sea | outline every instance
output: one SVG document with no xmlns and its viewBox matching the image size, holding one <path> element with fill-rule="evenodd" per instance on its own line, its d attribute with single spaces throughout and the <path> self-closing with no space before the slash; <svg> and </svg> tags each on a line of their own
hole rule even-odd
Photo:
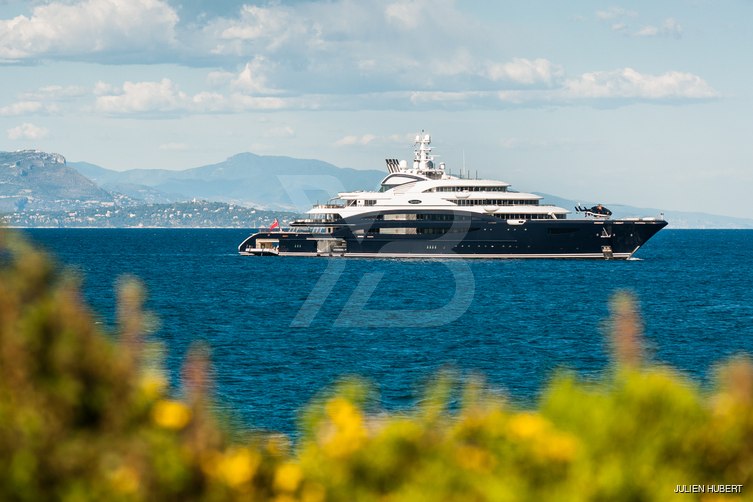
<svg viewBox="0 0 753 502">
<path fill-rule="evenodd" d="M 215 404 L 236 423 L 248 429 L 281 432 L 295 436 L 303 409 L 341 380 L 356 376 L 368 382 L 377 396 L 377 407 L 387 411 L 409 410 L 419 402 L 427 385 L 442 371 L 451 370 L 459 379 L 480 378 L 518 407 L 534 406 L 556 373 L 569 370 L 585 380 L 597 379 L 610 370 L 608 324 L 610 299 L 620 291 L 634 294 L 641 314 L 647 357 L 655 363 L 670 366 L 701 387 L 712 386 L 716 367 L 733 356 L 753 354 L 753 230 L 662 230 L 629 261 L 524 260 L 422 260 L 239 256 L 237 246 L 251 231 L 232 229 L 31 229 L 22 231 L 35 243 L 50 252 L 61 265 L 80 275 L 85 296 L 105 330 L 115 331 L 116 286 L 123 276 L 139 277 L 148 291 L 146 307 L 159 321 L 149 337 L 164 347 L 164 364 L 175 392 L 180 393 L 181 369 L 192 346 L 209 346 Z"/>
</svg>

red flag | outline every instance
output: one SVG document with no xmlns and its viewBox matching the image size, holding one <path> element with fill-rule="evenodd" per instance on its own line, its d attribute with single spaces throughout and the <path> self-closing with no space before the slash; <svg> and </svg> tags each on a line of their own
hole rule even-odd
<svg viewBox="0 0 753 502">
<path fill-rule="evenodd" d="M 276 228 L 279 228 L 279 223 L 277 218 L 275 218 L 274 222 L 270 225 L 269 229 L 272 230 Z"/>
</svg>

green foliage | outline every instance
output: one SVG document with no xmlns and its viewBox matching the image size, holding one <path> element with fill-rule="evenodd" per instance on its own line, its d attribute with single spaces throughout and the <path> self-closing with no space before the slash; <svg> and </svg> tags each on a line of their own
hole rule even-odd
<svg viewBox="0 0 753 502">
<path fill-rule="evenodd" d="M 753 366 L 746 358 L 735 359 L 719 369 L 716 389 L 705 392 L 672 370 L 642 362 L 640 321 L 632 298 L 622 293 L 613 300 L 610 328 L 615 364 L 599 382 L 584 383 L 564 372 L 550 383 L 537 410 L 518 410 L 475 380 L 459 386 L 451 373 L 441 373 L 414 411 L 398 414 L 379 413 L 377 397 L 365 382 L 349 380 L 319 398 L 305 411 L 300 441 L 294 450 L 284 436 L 230 434 L 209 412 L 206 350 L 195 350 L 185 363 L 183 402 L 170 398 L 160 367 L 159 349 L 142 335 L 149 318 L 142 312 L 143 292 L 136 281 L 124 281 L 120 287 L 118 336 L 101 333 L 81 299 L 76 278 L 58 272 L 48 259 L 14 235 L 0 231 L 0 500 L 301 500 L 306 501 L 525 500 L 674 500 L 676 485 L 743 485 L 742 494 L 704 494 L 705 499 L 752 499 L 753 487 Z M 460 408 L 451 410 L 448 402 L 460 395 Z"/>
</svg>

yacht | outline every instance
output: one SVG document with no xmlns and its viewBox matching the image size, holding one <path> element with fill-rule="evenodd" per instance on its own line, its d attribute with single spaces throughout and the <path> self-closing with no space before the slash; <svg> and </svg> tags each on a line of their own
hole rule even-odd
<svg viewBox="0 0 753 502">
<path fill-rule="evenodd" d="M 612 212 L 600 204 L 590 208 L 575 206 L 577 217 L 568 219 L 570 211 L 561 207 L 541 203 L 542 196 L 512 190 L 510 184 L 500 181 L 470 178 L 467 174 L 451 175 L 443 162 L 435 163 L 429 134 L 423 132 L 416 136 L 413 161 L 386 159 L 387 174 L 377 191 L 342 192 L 327 203 L 315 205 L 304 218 L 293 221 L 287 229 L 279 228 L 256 232 L 239 245 L 239 254 L 262 256 L 318 256 L 400 258 L 550 258 L 629 259 L 655 234 L 668 224 L 664 219 L 651 217 L 612 219 Z"/>
</svg>

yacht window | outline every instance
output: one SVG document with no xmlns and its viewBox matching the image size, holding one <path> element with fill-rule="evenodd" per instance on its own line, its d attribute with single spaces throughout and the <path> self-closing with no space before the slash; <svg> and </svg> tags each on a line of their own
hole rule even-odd
<svg viewBox="0 0 753 502">
<path fill-rule="evenodd" d="M 441 187 L 436 187 L 426 190 L 426 192 L 507 192 L 507 186 L 443 186 Z"/>
<path fill-rule="evenodd" d="M 490 205 L 506 206 L 515 205 L 539 205 L 539 199 L 524 199 L 520 200 L 502 199 L 459 199 L 450 201 L 458 205 L 467 206 Z"/>
</svg>

